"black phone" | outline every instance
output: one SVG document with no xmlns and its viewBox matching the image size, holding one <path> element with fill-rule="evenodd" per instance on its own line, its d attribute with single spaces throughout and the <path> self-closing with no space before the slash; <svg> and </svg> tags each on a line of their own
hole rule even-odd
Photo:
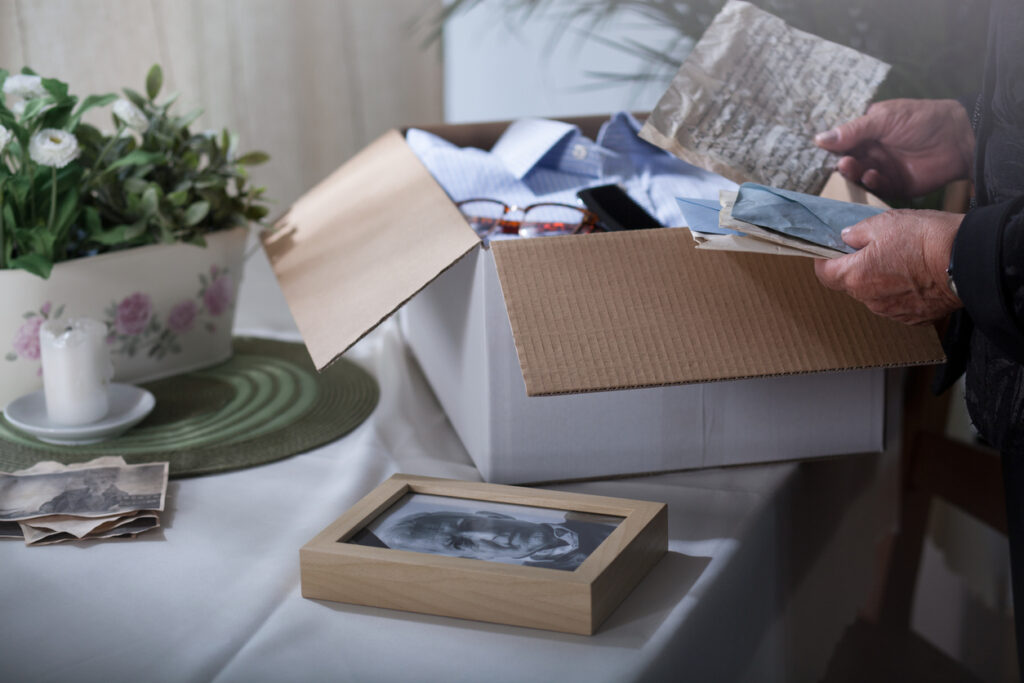
<svg viewBox="0 0 1024 683">
<path fill-rule="evenodd" d="M 583 189 L 576 195 L 590 211 L 597 215 L 600 225 L 610 231 L 657 228 L 664 226 L 637 203 L 616 183 Z"/>
</svg>

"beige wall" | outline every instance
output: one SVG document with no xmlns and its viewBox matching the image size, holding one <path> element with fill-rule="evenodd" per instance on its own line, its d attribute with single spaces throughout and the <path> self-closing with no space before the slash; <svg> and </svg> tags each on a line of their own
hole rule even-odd
<svg viewBox="0 0 1024 683">
<path fill-rule="evenodd" d="M 253 170 L 254 179 L 268 188 L 268 195 L 276 201 L 270 215 L 282 213 L 293 200 L 379 134 L 391 127 L 442 120 L 442 73 L 439 47 L 422 48 L 424 33 L 413 25 L 438 9 L 441 0 L 0 0 L 0 66 L 14 72 L 26 64 L 41 74 L 70 82 L 71 92 L 80 96 L 130 87 L 142 92 L 147 69 L 158 61 L 165 70 L 164 94 L 181 92 L 177 110 L 183 113 L 199 105 L 206 113 L 194 126 L 199 129 L 228 127 L 240 135 L 240 150 L 261 149 L 271 154 L 271 163 Z M 292 323 L 262 253 L 255 254 L 246 268 L 237 326 L 242 328 L 261 327 L 290 328 Z M 109 114 L 105 111 L 91 121 L 109 128 Z"/>
</svg>

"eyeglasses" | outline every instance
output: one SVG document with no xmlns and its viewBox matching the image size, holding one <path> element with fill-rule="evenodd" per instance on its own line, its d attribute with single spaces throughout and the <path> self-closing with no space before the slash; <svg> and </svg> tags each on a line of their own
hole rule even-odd
<svg viewBox="0 0 1024 683">
<path fill-rule="evenodd" d="M 456 205 L 467 219 L 470 225 L 481 238 L 487 238 L 496 234 L 517 234 L 522 237 L 556 236 L 590 232 L 599 229 L 596 225 L 598 218 L 594 213 L 584 208 L 558 203 L 538 203 L 523 207 L 506 204 L 498 200 L 482 198 L 475 198 L 457 202 Z M 521 213 L 521 217 L 517 219 L 511 218 L 517 213 Z"/>
</svg>

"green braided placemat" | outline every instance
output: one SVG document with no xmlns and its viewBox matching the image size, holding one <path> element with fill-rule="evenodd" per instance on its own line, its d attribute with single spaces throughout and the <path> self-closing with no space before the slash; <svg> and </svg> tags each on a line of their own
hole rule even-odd
<svg viewBox="0 0 1024 683">
<path fill-rule="evenodd" d="M 372 413 L 380 393 L 375 379 L 354 363 L 341 358 L 318 375 L 303 344 L 251 338 L 235 338 L 233 357 L 223 364 L 142 385 L 156 396 L 155 409 L 144 421 L 116 439 L 90 445 L 64 446 L 46 444 L 20 432 L 0 416 L 0 471 L 18 470 L 47 459 L 67 463 L 87 461 L 102 455 L 122 455 L 129 464 L 168 461 L 171 477 L 192 476 L 248 467 L 298 454 L 339 438 L 359 425 Z"/>
</svg>

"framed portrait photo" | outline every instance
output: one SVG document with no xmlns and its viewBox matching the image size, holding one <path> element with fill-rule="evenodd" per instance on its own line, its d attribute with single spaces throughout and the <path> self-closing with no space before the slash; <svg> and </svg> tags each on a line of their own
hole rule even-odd
<svg viewBox="0 0 1024 683">
<path fill-rule="evenodd" d="M 303 597 L 591 635 L 667 550 L 667 517 L 665 504 L 511 486 L 396 475 L 371 492 L 299 551 Z"/>
</svg>

